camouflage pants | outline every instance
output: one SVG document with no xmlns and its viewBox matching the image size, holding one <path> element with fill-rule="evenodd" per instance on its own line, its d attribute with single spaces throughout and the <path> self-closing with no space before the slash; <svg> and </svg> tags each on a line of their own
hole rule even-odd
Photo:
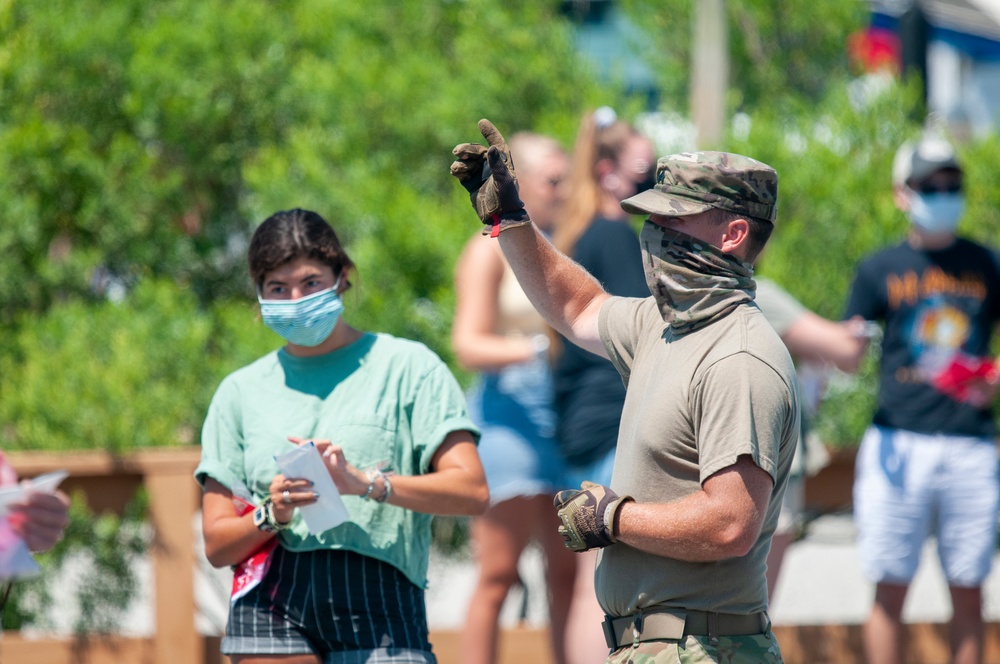
<svg viewBox="0 0 1000 664">
<path fill-rule="evenodd" d="M 722 664 L 781 664 L 783 660 L 778 643 L 772 633 L 756 635 L 720 637 L 717 644 L 711 645 L 708 636 L 687 636 L 683 641 L 652 641 L 640 643 L 636 646 L 623 646 L 610 654 L 605 664 L 697 664 L 718 662 Z"/>
</svg>

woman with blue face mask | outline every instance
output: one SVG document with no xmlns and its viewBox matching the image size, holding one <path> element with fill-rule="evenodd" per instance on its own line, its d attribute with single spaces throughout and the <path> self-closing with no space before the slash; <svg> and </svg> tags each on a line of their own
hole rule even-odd
<svg viewBox="0 0 1000 664">
<path fill-rule="evenodd" d="M 202 460 L 194 475 L 203 488 L 203 528 L 206 554 L 212 565 L 235 567 L 234 590 L 222 650 L 234 664 L 433 663 L 424 602 L 432 515 L 474 515 L 487 509 L 488 491 L 476 448 L 479 432 L 467 416 L 464 395 L 444 363 L 421 343 L 355 329 L 344 321 L 341 296 L 350 286 L 349 276 L 354 267 L 330 225 L 317 213 L 296 209 L 273 214 L 255 232 L 248 251 L 249 270 L 257 291 L 263 323 L 283 338 L 286 345 L 226 377 L 213 398 L 202 433 Z M 322 532 L 311 530 L 298 509 L 316 504 L 320 497 L 309 480 L 282 475 L 274 458 L 302 445 L 314 445 L 320 453 L 316 457 L 334 483 L 349 517 L 346 522 Z"/>
</svg>

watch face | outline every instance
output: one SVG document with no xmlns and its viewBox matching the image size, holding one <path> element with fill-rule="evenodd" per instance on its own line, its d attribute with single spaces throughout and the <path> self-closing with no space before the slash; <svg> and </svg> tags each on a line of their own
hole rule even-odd
<svg viewBox="0 0 1000 664">
<path fill-rule="evenodd" d="M 262 504 L 255 509 L 253 513 L 253 523 L 257 528 L 266 532 L 271 532 L 271 528 L 267 521 L 266 505 Z"/>
</svg>

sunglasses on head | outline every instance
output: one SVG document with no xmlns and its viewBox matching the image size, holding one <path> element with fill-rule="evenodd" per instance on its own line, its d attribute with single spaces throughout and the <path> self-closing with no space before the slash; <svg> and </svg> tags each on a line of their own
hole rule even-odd
<svg viewBox="0 0 1000 664">
<path fill-rule="evenodd" d="M 926 195 L 938 193 L 944 193 L 953 194 L 961 192 L 962 188 L 961 182 L 953 182 L 945 184 L 922 183 L 916 187 L 916 191 L 922 194 Z"/>
</svg>

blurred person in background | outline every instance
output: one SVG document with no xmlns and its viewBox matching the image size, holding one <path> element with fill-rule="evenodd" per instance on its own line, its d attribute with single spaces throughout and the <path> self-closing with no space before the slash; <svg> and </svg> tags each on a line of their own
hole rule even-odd
<svg viewBox="0 0 1000 664">
<path fill-rule="evenodd" d="M 31 552 L 41 552 L 49 550 L 61 539 L 69 521 L 69 498 L 61 491 L 57 490 L 51 493 L 30 492 L 22 499 L 7 506 L 8 514 L 6 520 L 2 527 L 7 528 L 24 541 Z M 16 472 L 0 451 L 0 487 L 15 485 L 18 482 Z"/>
<path fill-rule="evenodd" d="M 649 296 L 642 263 L 639 240 L 619 202 L 652 186 L 656 157 L 651 142 L 629 123 L 619 119 L 610 107 L 602 107 L 583 116 L 574 145 L 567 203 L 552 238 L 554 245 L 595 277 L 609 294 L 630 297 Z M 561 338 L 555 366 L 555 396 L 558 444 L 567 465 L 566 487 L 575 487 L 585 480 L 606 485 L 610 482 L 625 392 L 623 381 L 611 362 Z M 597 554 L 594 550 L 580 555 L 570 618 L 568 653 L 573 664 L 603 661 L 604 639 L 594 628 L 605 616 L 597 603 L 593 583 Z"/>
<path fill-rule="evenodd" d="M 996 430 L 992 409 L 1000 381 L 990 350 L 991 336 L 1000 317 L 1000 268 L 994 251 L 955 234 L 964 209 L 964 176 L 954 148 L 938 127 L 928 126 L 919 140 L 901 145 L 894 159 L 892 177 L 895 204 L 911 220 L 906 240 L 867 257 L 858 264 L 844 317 L 880 322 L 884 325 L 877 409 L 858 451 L 853 500 L 863 572 L 876 586 L 873 608 L 864 629 L 866 656 L 871 664 L 900 664 L 903 660 L 901 612 L 927 536 L 934 535 L 953 605 L 950 634 L 953 663 L 967 664 L 983 661 L 982 583 L 990 571 L 997 543 L 997 517 L 1000 500 Z"/>
<path fill-rule="evenodd" d="M 471 542 L 479 572 L 461 638 L 462 661 L 471 664 L 491 664 L 496 661 L 500 610 L 512 586 L 519 582 L 518 563 L 522 552 L 532 538 L 538 541 L 545 556 L 553 662 L 566 664 L 565 633 L 577 561 L 557 533 L 558 519 L 551 508 L 553 494 L 563 486 L 563 464 L 555 443 L 555 416 L 552 404 L 552 381 L 547 324 L 528 301 L 495 241 L 478 233 L 466 244 L 455 271 L 456 306 L 451 339 L 457 360 L 464 368 L 482 372 L 469 397 L 470 415 L 481 431 L 480 452 L 490 492 L 491 506 L 486 513 L 472 520 Z M 563 203 L 570 158 L 554 139 L 522 131 L 512 136 L 509 145 L 518 170 L 520 196 L 534 221 L 543 232 L 550 233 Z"/>
<path fill-rule="evenodd" d="M 203 488 L 202 513 L 206 556 L 214 566 L 241 566 L 265 552 L 259 566 L 249 571 L 250 581 L 234 591 L 222 650 L 234 664 L 358 664 L 371 662 L 433 664 L 436 660 L 429 643 L 424 592 L 431 540 L 431 515 L 475 515 L 488 506 L 488 490 L 476 449 L 478 430 L 467 416 L 464 396 L 446 365 L 421 343 L 356 329 L 343 320 L 341 295 L 350 287 L 355 268 L 331 226 L 317 213 L 299 209 L 275 213 L 255 230 L 248 252 L 249 270 L 259 298 L 262 321 L 288 343 L 225 378 L 215 393 L 202 432 L 202 459 L 194 475 Z M 323 532 L 312 533 L 298 509 L 318 501 L 311 481 L 281 475 L 274 457 L 310 442 L 316 446 L 348 512 L 348 521 Z M 255 509 L 245 511 L 236 499 L 246 492 Z"/>
<path fill-rule="evenodd" d="M 772 601 L 786 550 L 801 533 L 804 526 L 804 486 L 807 473 L 807 438 L 810 419 L 814 417 L 822 398 L 830 371 L 834 369 L 849 372 L 856 371 L 865 328 L 856 321 L 838 322 L 829 320 L 809 310 L 774 281 L 761 277 L 755 277 L 756 285 L 755 301 L 770 325 L 777 332 L 796 364 L 801 414 L 801 434 L 782 500 L 778 523 L 767 559 L 768 599 Z"/>
</svg>

